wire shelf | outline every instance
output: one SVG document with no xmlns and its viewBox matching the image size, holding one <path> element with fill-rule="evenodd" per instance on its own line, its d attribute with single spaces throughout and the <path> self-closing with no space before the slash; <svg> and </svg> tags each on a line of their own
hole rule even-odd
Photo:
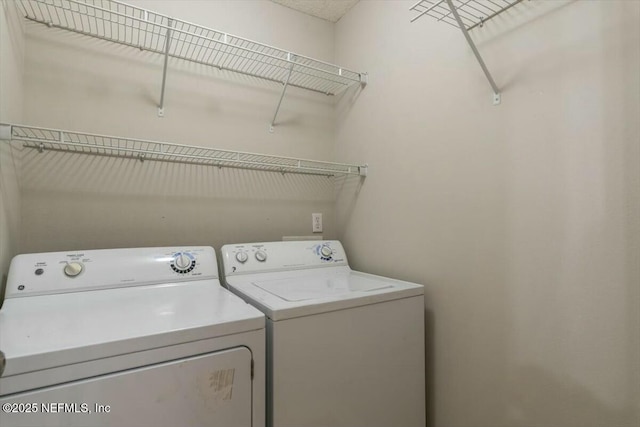
<svg viewBox="0 0 640 427">
<path fill-rule="evenodd" d="M 118 157 L 133 158 L 142 161 L 148 160 L 184 163 L 290 173 L 297 173 L 330 176 L 345 175 L 355 175 L 366 176 L 368 166 L 310 160 L 226 150 L 196 146 L 85 133 L 22 125 L 0 124 L 0 139 L 5 140 L 22 142 L 25 147 L 36 149 L 41 152 L 49 150 Z"/>
<path fill-rule="evenodd" d="M 284 84 L 291 69 L 288 85 L 334 96 L 355 83 L 366 84 L 366 74 L 360 73 L 254 41 L 177 19 L 113 0 L 18 0 L 21 9 L 27 19 L 50 26 L 125 45 L 196 63 L 210 66 Z"/>
<path fill-rule="evenodd" d="M 466 30 L 469 31 L 479 26 L 515 5 L 524 0 L 454 0 L 453 4 L 459 15 Z M 410 20 L 413 22 L 425 15 L 435 18 L 438 21 L 444 22 L 457 28 L 460 28 L 446 0 L 420 0 L 409 9 L 418 13 Z"/>
</svg>

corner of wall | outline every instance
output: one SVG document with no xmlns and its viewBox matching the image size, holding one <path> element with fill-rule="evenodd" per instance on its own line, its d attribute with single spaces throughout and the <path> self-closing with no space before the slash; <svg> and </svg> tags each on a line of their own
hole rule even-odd
<svg viewBox="0 0 640 427">
<path fill-rule="evenodd" d="M 17 9 L 17 3 L 9 0 L 0 0 L 0 122 L 11 123 L 21 122 L 23 115 L 23 97 L 24 51 L 25 47 L 24 24 Z M 0 302 L 4 297 L 4 291 L 10 260 L 19 251 L 18 242 L 18 235 L 20 227 L 20 206 L 21 202 L 19 188 L 19 156 L 15 155 L 12 145 L 6 141 L 0 141 Z"/>
</svg>

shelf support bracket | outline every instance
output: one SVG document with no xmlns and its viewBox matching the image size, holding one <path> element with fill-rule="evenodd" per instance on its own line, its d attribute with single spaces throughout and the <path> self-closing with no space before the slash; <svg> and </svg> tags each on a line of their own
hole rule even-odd
<svg viewBox="0 0 640 427">
<path fill-rule="evenodd" d="M 294 57 L 288 52 L 287 59 L 291 62 L 288 74 L 283 86 L 280 98 L 275 111 L 269 130 L 270 134 L 274 132 L 275 122 L 283 99 L 291 77 L 295 61 Z"/>
<path fill-rule="evenodd" d="M 164 117 L 164 100 L 165 90 L 167 71 L 169 51 L 170 47 L 171 35 L 171 28 L 173 21 L 169 18 L 168 22 L 166 34 L 165 49 L 164 60 L 162 81 L 161 90 L 160 102 L 158 110 L 158 117 Z"/>
<path fill-rule="evenodd" d="M 0 124 L 0 140 L 6 141 L 10 142 L 12 139 L 12 126 L 7 124 Z"/>
<path fill-rule="evenodd" d="M 501 96 L 500 91 L 492 77 L 482 58 L 459 15 L 457 10 L 453 4 L 453 0 L 446 0 L 451 11 L 457 23 L 473 52 L 481 67 L 493 90 L 493 105 L 498 105 L 501 101 Z"/>
</svg>

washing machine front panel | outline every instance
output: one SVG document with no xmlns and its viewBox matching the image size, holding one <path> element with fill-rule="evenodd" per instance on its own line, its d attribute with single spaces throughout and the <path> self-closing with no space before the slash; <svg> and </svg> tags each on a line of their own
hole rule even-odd
<svg viewBox="0 0 640 427">
<path fill-rule="evenodd" d="M 353 271 L 347 265 L 340 242 L 329 242 L 330 249 L 326 249 L 325 242 L 278 242 L 242 245 L 229 245 L 222 248 L 226 282 L 230 289 L 267 314 L 267 425 L 281 427 L 345 426 L 360 427 L 407 426 L 425 426 L 424 289 L 421 285 Z M 267 256 L 255 261 L 249 256 L 237 256 L 238 251 L 259 247 Z"/>
<path fill-rule="evenodd" d="M 424 297 L 417 296 L 408 298 L 278 321 L 268 321 L 269 349 L 268 394 L 272 397 L 268 410 L 270 426 L 284 427 L 348 426 L 353 427 L 387 427 L 391 426 L 420 427 L 425 426 Z"/>
</svg>

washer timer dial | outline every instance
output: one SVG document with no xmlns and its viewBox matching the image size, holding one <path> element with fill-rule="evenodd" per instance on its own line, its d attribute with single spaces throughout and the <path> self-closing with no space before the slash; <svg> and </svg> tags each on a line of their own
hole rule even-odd
<svg viewBox="0 0 640 427">
<path fill-rule="evenodd" d="M 241 263 L 244 263 L 248 260 L 248 256 L 246 252 L 237 252 L 235 256 L 236 260 Z"/>
<path fill-rule="evenodd" d="M 196 265 L 196 261 L 195 257 L 191 254 L 187 252 L 179 252 L 174 254 L 171 263 L 171 268 L 176 272 L 180 274 L 186 274 L 190 272 L 194 269 Z"/>
<path fill-rule="evenodd" d="M 262 250 L 258 250 L 255 254 L 255 257 L 257 261 L 262 262 L 266 261 L 267 257 L 267 256 L 266 252 Z"/>
</svg>

